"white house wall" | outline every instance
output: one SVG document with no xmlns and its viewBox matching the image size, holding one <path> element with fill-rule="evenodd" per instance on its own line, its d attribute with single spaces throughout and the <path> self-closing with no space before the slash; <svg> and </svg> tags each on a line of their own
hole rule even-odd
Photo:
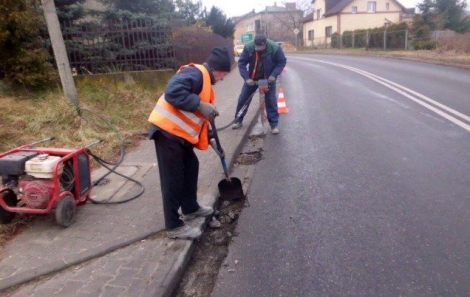
<svg viewBox="0 0 470 297">
<path fill-rule="evenodd" d="M 360 29 L 364 29 L 380 27 L 384 26 L 387 21 L 394 23 L 399 23 L 401 20 L 402 9 L 395 1 L 383 0 L 376 0 L 376 13 L 371 13 L 367 12 L 369 0 L 355 0 L 341 12 L 341 34 L 345 31 L 350 31 Z M 352 13 L 352 7 L 357 5 L 357 13 Z M 389 11 L 386 10 L 386 3 L 389 3 Z"/>
<path fill-rule="evenodd" d="M 332 25 L 332 33 L 336 33 L 340 31 L 341 35 L 345 31 L 351 31 L 361 29 L 365 29 L 378 27 L 382 27 L 386 22 L 397 23 L 402 22 L 402 9 L 395 1 L 387 0 L 376 0 L 376 13 L 367 13 L 369 0 L 355 0 L 344 9 L 340 14 L 317 19 L 317 15 L 316 10 L 321 9 L 323 14 L 325 11 L 325 0 L 318 0 L 311 6 L 315 9 L 314 16 L 313 14 L 314 20 L 304 24 L 304 33 L 303 37 L 305 46 L 314 46 L 331 42 L 329 37 L 327 40 L 325 37 L 325 28 Z M 308 33 L 310 30 L 314 30 L 314 40 L 308 40 Z M 357 13 L 352 13 L 352 7 L 357 5 Z M 386 10 L 386 3 L 389 3 L 389 10 Z"/>
</svg>

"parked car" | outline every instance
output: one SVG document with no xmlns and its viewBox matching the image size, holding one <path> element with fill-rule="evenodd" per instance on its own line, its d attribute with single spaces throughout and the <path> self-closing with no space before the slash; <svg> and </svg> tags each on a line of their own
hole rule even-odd
<svg viewBox="0 0 470 297">
<path fill-rule="evenodd" d="M 236 45 L 234 48 L 234 53 L 236 57 L 237 55 L 237 57 L 241 55 L 243 51 L 244 47 L 244 45 Z"/>
</svg>

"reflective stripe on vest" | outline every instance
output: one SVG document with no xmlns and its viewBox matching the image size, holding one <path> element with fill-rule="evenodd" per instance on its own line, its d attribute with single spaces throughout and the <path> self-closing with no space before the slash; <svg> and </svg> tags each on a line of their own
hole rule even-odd
<svg viewBox="0 0 470 297">
<path fill-rule="evenodd" d="M 182 128 L 185 132 L 189 134 L 193 137 L 197 137 L 199 135 L 200 129 L 196 130 L 189 124 L 181 118 L 177 116 L 163 107 L 157 104 L 153 110 L 167 118 Z M 204 121 L 198 117 L 193 113 L 180 110 L 178 111 L 186 116 L 192 122 L 199 127 L 201 127 Z M 168 104 L 163 96 L 158 100 L 164 100 Z"/>
<path fill-rule="evenodd" d="M 173 135 L 183 138 L 192 144 L 197 148 L 203 150 L 207 149 L 209 144 L 208 139 L 208 122 L 199 111 L 189 112 L 178 109 L 166 101 L 163 94 L 159 99 L 149 118 L 149 122 L 155 125 Z M 181 67 L 179 71 L 187 67 L 194 67 L 200 70 L 203 76 L 203 85 L 199 96 L 202 102 L 210 103 L 214 104 L 215 96 L 211 86 L 211 80 L 209 72 L 203 65 L 191 64 Z"/>
</svg>

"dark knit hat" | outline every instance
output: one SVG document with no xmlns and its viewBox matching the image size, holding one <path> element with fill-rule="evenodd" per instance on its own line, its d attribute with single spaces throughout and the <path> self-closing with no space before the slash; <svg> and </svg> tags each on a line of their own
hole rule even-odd
<svg viewBox="0 0 470 297">
<path fill-rule="evenodd" d="M 263 34 L 257 34 L 255 37 L 254 41 L 255 45 L 255 50 L 258 51 L 264 51 L 266 48 L 267 41 L 267 37 Z"/>
<path fill-rule="evenodd" d="M 216 47 L 212 49 L 212 52 L 206 61 L 213 70 L 226 72 L 230 72 L 231 68 L 231 61 L 228 49 L 225 47 Z"/>
</svg>

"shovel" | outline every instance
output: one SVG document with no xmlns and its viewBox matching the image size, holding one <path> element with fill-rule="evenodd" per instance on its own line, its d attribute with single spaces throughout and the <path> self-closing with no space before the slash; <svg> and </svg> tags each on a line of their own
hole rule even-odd
<svg viewBox="0 0 470 297">
<path fill-rule="evenodd" d="M 241 181 L 237 178 L 229 176 L 228 169 L 225 159 L 224 151 L 221 146 L 214 120 L 211 121 L 212 130 L 216 143 L 218 151 L 222 153 L 222 156 L 220 157 L 222 165 L 226 178 L 222 180 L 218 183 L 219 192 L 222 199 L 229 200 L 239 200 L 244 198 L 244 195 Z"/>
</svg>

